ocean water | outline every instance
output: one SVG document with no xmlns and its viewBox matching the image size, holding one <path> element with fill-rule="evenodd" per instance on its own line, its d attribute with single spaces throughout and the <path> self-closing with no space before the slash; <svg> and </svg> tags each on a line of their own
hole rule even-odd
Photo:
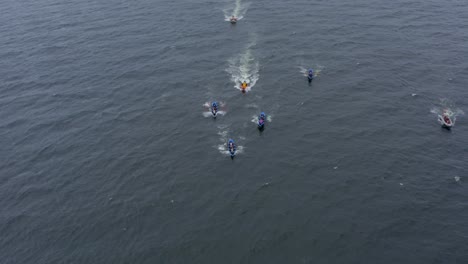
<svg viewBox="0 0 468 264">
<path fill-rule="evenodd" d="M 423 0 L 289 1 L 202 1 L 120 1 L 7 0 L 0 2 L 0 209 L 0 263 L 419 263 L 468 263 L 468 116 L 464 115 L 468 108 L 468 2 Z M 436 116 L 448 108 L 456 115 L 456 125 L 450 131 L 440 127 Z M 206 104 L 214 100 L 221 102 L 222 114 L 213 120 Z M 263 110 L 269 116 L 263 133 L 257 130 L 254 118 Z M 239 151 L 233 160 L 227 155 L 226 142 L 230 137 L 236 141 Z M 309 85 L 303 71 L 313 66 L 317 77 Z M 225 21 L 233 12 L 241 18 L 235 26 Z M 245 79 L 250 85 L 244 94 L 239 89 L 239 83 Z"/>
</svg>

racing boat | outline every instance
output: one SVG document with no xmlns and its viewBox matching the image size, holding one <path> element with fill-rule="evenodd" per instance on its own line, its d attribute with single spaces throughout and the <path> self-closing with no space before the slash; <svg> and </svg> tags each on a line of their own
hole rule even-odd
<svg viewBox="0 0 468 264">
<path fill-rule="evenodd" d="M 216 118 L 218 111 L 218 106 L 217 102 L 213 102 L 211 106 L 211 112 L 214 118 Z"/>
<path fill-rule="evenodd" d="M 258 128 L 259 130 L 263 130 L 264 128 L 264 123 L 265 123 L 264 119 L 259 119 L 258 122 Z"/>
<path fill-rule="evenodd" d="M 244 81 L 240 84 L 240 88 L 243 93 L 245 92 L 248 87 L 248 83 L 245 81 Z"/>
<path fill-rule="evenodd" d="M 229 152 L 231 156 L 231 158 L 235 158 L 234 157 L 236 153 L 236 146 L 233 139 L 229 139 L 228 144 L 227 144 Z"/>
<path fill-rule="evenodd" d="M 451 129 L 453 127 L 454 123 L 450 117 L 450 116 L 448 112 L 444 112 L 443 114 L 438 116 L 438 120 L 440 124 L 444 127 L 448 129 Z"/>
<path fill-rule="evenodd" d="M 258 129 L 260 130 L 264 129 L 265 122 L 266 118 L 266 116 L 264 112 L 261 112 L 261 113 L 258 119 Z"/>
<path fill-rule="evenodd" d="M 313 69 L 309 69 L 308 72 L 308 78 L 309 84 L 311 82 L 314 77 Z"/>
<path fill-rule="evenodd" d="M 237 20 L 239 20 L 235 17 L 233 15 L 230 19 L 231 24 L 233 24 L 237 23 Z"/>
</svg>

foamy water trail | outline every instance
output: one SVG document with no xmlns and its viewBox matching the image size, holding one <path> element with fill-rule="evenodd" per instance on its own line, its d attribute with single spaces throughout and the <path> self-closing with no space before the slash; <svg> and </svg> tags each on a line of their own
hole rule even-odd
<svg viewBox="0 0 468 264">
<path fill-rule="evenodd" d="M 236 0 L 235 5 L 234 12 L 233 10 L 233 15 L 236 16 L 240 15 L 241 7 L 241 0 Z"/>
<path fill-rule="evenodd" d="M 259 78 L 259 63 L 255 59 L 252 53 L 251 47 L 255 45 L 253 41 L 253 43 L 249 44 L 244 53 L 232 58 L 228 61 L 229 65 L 226 71 L 231 74 L 231 79 L 234 83 L 234 87 L 239 90 L 243 90 L 239 87 L 243 81 L 247 82 L 248 86 L 245 90 L 247 92 L 251 90 L 255 85 Z"/>
<path fill-rule="evenodd" d="M 233 16 L 235 16 L 239 22 L 244 16 L 250 4 L 251 3 L 242 3 L 242 1 L 240 0 L 236 0 L 233 7 L 232 6 L 225 9 L 223 11 L 225 17 L 225 21 L 230 21 L 230 17 Z"/>
</svg>

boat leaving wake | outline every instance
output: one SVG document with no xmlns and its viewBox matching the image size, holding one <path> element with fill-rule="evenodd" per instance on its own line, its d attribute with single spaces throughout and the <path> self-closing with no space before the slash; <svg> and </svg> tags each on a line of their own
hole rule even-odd
<svg viewBox="0 0 468 264">
<path fill-rule="evenodd" d="M 211 111 L 211 102 L 205 102 L 203 105 L 204 108 L 206 108 L 205 111 L 202 112 L 202 115 L 207 118 L 209 117 L 213 117 L 213 115 Z M 219 110 L 217 111 L 217 115 L 222 115 L 224 116 L 227 112 L 225 109 L 225 103 L 223 102 L 219 102 Z"/>
<path fill-rule="evenodd" d="M 231 16 L 233 16 L 237 18 L 237 21 L 241 20 L 244 16 L 247 11 L 250 4 L 251 3 L 241 3 L 241 0 L 236 0 L 234 6 L 235 7 L 230 7 L 223 10 L 225 21 L 231 22 L 230 21 Z"/>
<path fill-rule="evenodd" d="M 256 124 L 258 124 L 259 118 L 258 120 L 258 115 L 253 115 L 251 121 L 252 122 Z M 272 122 L 272 116 L 267 114 L 266 117 L 266 121 L 271 122 Z"/>
<path fill-rule="evenodd" d="M 442 119 L 442 117 L 444 114 L 448 116 L 452 121 L 454 126 L 458 116 L 464 115 L 464 112 L 460 109 L 458 108 L 452 103 L 447 99 L 441 99 L 439 104 L 436 106 L 432 108 L 430 112 L 436 115 L 437 115 L 438 119 Z"/>
<path fill-rule="evenodd" d="M 237 89 L 242 91 L 242 88 L 240 87 L 241 83 L 245 81 L 249 85 L 245 89 L 246 92 L 250 91 L 255 85 L 259 78 L 259 63 L 255 59 L 252 54 L 251 47 L 256 44 L 249 44 L 245 52 L 239 56 L 232 58 L 228 61 L 229 65 L 226 71 L 231 74 L 231 80 L 235 83 L 234 87 Z"/>
<path fill-rule="evenodd" d="M 223 127 L 221 126 L 217 128 L 220 129 L 218 133 L 218 134 L 220 137 L 220 144 L 218 145 L 216 145 L 216 147 L 220 153 L 227 156 L 231 156 L 231 154 L 228 149 L 227 144 L 229 139 L 228 134 L 229 132 Z M 238 144 L 237 140 L 235 139 L 234 139 L 236 146 L 236 155 L 240 154 L 244 152 L 244 147 Z M 241 136 L 240 139 L 243 139 Z"/>
<path fill-rule="evenodd" d="M 323 66 L 319 65 L 313 65 L 312 70 L 313 68 L 314 73 L 313 77 L 315 78 L 319 76 L 324 68 Z M 302 66 L 298 66 L 299 70 L 300 68 L 300 72 L 304 77 L 308 77 L 308 68 Z"/>
</svg>

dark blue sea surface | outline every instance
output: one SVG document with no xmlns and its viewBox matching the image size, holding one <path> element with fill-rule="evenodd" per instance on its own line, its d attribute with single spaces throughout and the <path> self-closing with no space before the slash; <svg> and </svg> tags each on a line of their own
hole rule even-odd
<svg viewBox="0 0 468 264">
<path fill-rule="evenodd" d="M 409 263 L 468 263 L 468 116 L 464 115 L 468 108 L 468 1 L 454 0 L 361 0 L 351 1 L 325 0 L 191 1 L 143 0 L 139 1 L 5 0 L 0 3 L 0 263 L 329 263 Z M 441 127 L 436 116 L 449 108 L 457 122 L 450 131 Z M 239 153 L 231 160 L 225 144 L 230 137 L 236 141 Z M 222 112 L 216 119 L 210 116 L 207 104 L 216 99 Z M 257 130 L 256 117 L 262 110 L 269 116 L 263 132 Z M 303 71 L 314 67 L 317 75 L 310 85 Z M 241 93 L 239 85 L 244 79 L 251 83 L 246 93 Z M 235 26 L 226 21 L 233 13 L 241 18 Z"/>
</svg>

